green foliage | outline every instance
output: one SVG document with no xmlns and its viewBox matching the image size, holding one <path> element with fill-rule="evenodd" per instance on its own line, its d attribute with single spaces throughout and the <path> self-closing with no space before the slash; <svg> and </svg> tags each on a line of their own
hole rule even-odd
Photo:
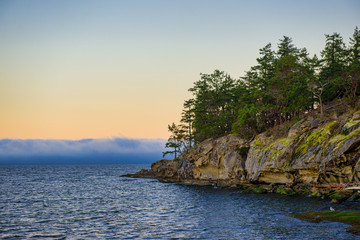
<svg viewBox="0 0 360 240">
<path fill-rule="evenodd" d="M 165 143 L 165 148 L 169 148 L 174 149 L 171 151 L 167 151 L 163 152 L 163 157 L 165 157 L 167 155 L 174 155 L 175 160 L 176 159 L 179 153 L 180 155 L 183 151 L 184 142 L 185 134 L 185 130 L 180 126 L 175 125 L 175 123 L 170 124 L 172 125 L 168 125 L 168 132 L 169 130 L 172 134 L 169 138 L 166 144 Z"/>
<path fill-rule="evenodd" d="M 246 104 L 246 105 L 242 107 L 239 111 L 237 121 L 234 123 L 232 128 L 234 132 L 247 139 L 248 139 L 257 134 L 258 131 L 257 114 L 259 112 L 257 106 L 254 104 Z"/>
<path fill-rule="evenodd" d="M 356 98 L 356 96 L 360 94 L 360 32 L 358 28 L 359 27 L 356 27 L 352 38 L 350 38 L 349 55 L 349 65 L 347 71 L 346 84 L 345 84 L 347 92 L 352 98 Z"/>
<path fill-rule="evenodd" d="M 332 35 L 326 35 L 326 40 L 325 49 L 321 53 L 323 60 L 324 65 L 321 71 L 319 76 L 322 81 L 326 81 L 330 83 L 326 86 L 324 95 L 326 101 L 330 101 L 336 98 L 344 96 L 346 91 L 345 89 L 346 67 L 346 63 L 348 52 L 341 36 L 337 33 L 333 33 Z"/>
<path fill-rule="evenodd" d="M 235 122 L 239 96 L 237 96 L 241 91 L 237 82 L 228 75 L 221 71 L 216 70 L 211 74 L 201 74 L 201 79 L 194 83 L 194 87 L 188 90 L 195 96 L 192 101 L 193 105 L 192 111 L 194 119 L 192 123 L 195 142 L 199 142 L 211 137 L 218 137 L 231 132 L 232 123 Z"/>
<path fill-rule="evenodd" d="M 185 102 L 180 125 L 168 129 L 174 134 L 169 139 L 167 147 L 174 149 L 169 152 L 175 154 L 190 150 L 193 145 L 206 139 L 218 137 L 232 133 L 248 139 L 252 138 L 257 134 L 271 128 L 287 123 L 292 123 L 299 120 L 303 114 L 319 109 L 323 115 L 323 105 L 337 98 L 350 97 L 354 99 L 353 103 L 355 104 L 360 93 L 360 32 L 357 26 L 347 47 L 339 33 L 325 35 L 325 47 L 321 52 L 321 59 L 316 56 L 310 57 L 305 48 L 297 48 L 290 37 L 285 36 L 279 42 L 277 51 L 272 50 L 270 42 L 258 51 L 260 56 L 256 59 L 257 63 L 239 79 L 234 79 L 222 71 L 216 70 L 210 74 L 200 74 L 200 80 L 196 81 L 193 87 L 189 89 L 193 97 Z"/>
<path fill-rule="evenodd" d="M 291 56 L 296 56 L 301 51 L 292 44 L 292 40 L 291 38 L 287 36 L 283 36 L 283 38 L 278 45 L 278 49 L 277 54 L 279 57 L 279 58 Z"/>
</svg>

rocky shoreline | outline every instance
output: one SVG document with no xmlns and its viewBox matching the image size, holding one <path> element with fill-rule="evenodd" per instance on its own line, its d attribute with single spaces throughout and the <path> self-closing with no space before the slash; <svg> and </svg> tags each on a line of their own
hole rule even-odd
<svg viewBox="0 0 360 240">
<path fill-rule="evenodd" d="M 243 191 L 261 193 L 272 192 L 289 195 L 294 194 L 303 194 L 332 199 L 333 202 L 340 202 L 348 199 L 356 201 L 360 199 L 360 194 L 358 188 L 360 184 L 360 111 L 344 114 L 339 117 L 335 116 L 316 118 L 310 116 L 298 122 L 285 131 L 282 137 L 276 137 L 276 134 L 263 133 L 258 135 L 251 141 L 242 139 L 233 135 L 226 136 L 215 139 L 208 139 L 194 147 L 190 152 L 183 154 L 175 160 L 160 160 L 152 164 L 151 170 L 142 170 L 138 173 L 123 175 L 128 177 L 155 178 L 163 182 L 172 182 L 193 185 L 212 185 L 228 187 L 237 187 Z"/>
</svg>

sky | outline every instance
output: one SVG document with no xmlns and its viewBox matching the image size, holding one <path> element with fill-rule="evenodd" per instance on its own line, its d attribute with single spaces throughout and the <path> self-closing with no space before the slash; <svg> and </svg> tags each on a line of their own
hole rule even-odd
<svg viewBox="0 0 360 240">
<path fill-rule="evenodd" d="M 318 54 L 323 49 L 325 41 L 324 34 L 339 32 L 347 43 L 356 26 L 360 26 L 360 1 L 356 0 L 307 0 L 299 1 L 277 0 L 249 1 L 233 0 L 173 0 L 123 0 L 119 1 L 75 0 L 50 1 L 44 0 L 0 0 L 0 139 L 56 139 L 77 140 L 86 138 L 97 139 L 167 139 L 170 134 L 167 130 L 167 125 L 179 121 L 184 101 L 191 97 L 188 91 L 200 77 L 200 73 L 210 73 L 217 69 L 224 71 L 236 78 L 243 76 L 245 71 L 255 65 L 259 50 L 270 42 L 275 50 L 279 40 L 285 35 L 291 37 L 298 48 L 306 47 L 311 54 Z"/>
</svg>

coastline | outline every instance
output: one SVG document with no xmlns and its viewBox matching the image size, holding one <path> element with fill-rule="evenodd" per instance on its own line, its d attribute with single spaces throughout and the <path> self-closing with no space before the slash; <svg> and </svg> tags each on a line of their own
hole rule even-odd
<svg viewBox="0 0 360 240">
<path fill-rule="evenodd" d="M 230 135 L 214 139 L 207 139 L 174 160 L 160 160 L 153 163 L 150 170 L 142 170 L 136 173 L 123 175 L 129 177 L 154 178 L 162 182 L 171 182 L 189 185 L 210 185 L 220 187 L 234 187 L 246 192 L 263 193 L 278 193 L 286 195 L 295 195 L 300 194 L 329 199 L 334 203 L 339 203 L 346 200 L 360 201 L 360 194 L 358 190 L 360 183 L 360 111 L 352 111 L 339 116 L 333 115 L 326 117 L 319 117 L 309 116 L 294 124 L 280 137 L 276 137 L 265 132 L 258 135 L 253 140 L 246 140 L 234 135 Z"/>
</svg>

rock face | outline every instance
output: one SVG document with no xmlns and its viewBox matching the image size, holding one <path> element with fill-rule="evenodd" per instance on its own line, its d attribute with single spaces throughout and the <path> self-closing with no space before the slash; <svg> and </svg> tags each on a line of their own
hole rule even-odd
<svg viewBox="0 0 360 240">
<path fill-rule="evenodd" d="M 360 184 L 360 111 L 346 115 L 339 118 L 315 119 L 309 117 L 297 123 L 290 128 L 286 137 L 276 139 L 264 133 L 260 134 L 250 142 L 235 136 L 227 136 L 216 139 L 209 139 L 196 146 L 189 153 L 181 155 L 177 160 L 161 160 L 154 163 L 149 171 L 142 172 L 145 177 L 151 176 L 163 181 L 178 182 L 188 184 L 215 184 L 229 186 L 237 186 L 247 184 L 271 184 L 289 186 L 304 184 L 310 185 L 351 183 Z"/>
<path fill-rule="evenodd" d="M 248 142 L 235 136 L 227 136 L 216 139 L 208 139 L 200 144 L 189 153 L 182 156 L 179 160 L 180 164 L 178 170 L 179 176 L 181 180 L 186 180 L 201 183 L 226 183 L 226 185 L 234 185 L 246 181 L 245 163 L 249 146 Z"/>
<path fill-rule="evenodd" d="M 327 120 L 321 121 L 309 119 L 296 123 L 290 130 L 286 138 L 277 139 L 273 139 L 262 134 L 257 136 L 250 146 L 250 150 L 247 157 L 245 170 L 248 174 L 248 180 L 253 182 L 278 183 L 288 184 L 293 183 L 302 183 L 311 184 L 318 183 L 340 183 L 359 182 L 358 168 L 358 164 L 360 157 L 360 120 L 356 120 L 352 118 L 347 119 Z"/>
</svg>

